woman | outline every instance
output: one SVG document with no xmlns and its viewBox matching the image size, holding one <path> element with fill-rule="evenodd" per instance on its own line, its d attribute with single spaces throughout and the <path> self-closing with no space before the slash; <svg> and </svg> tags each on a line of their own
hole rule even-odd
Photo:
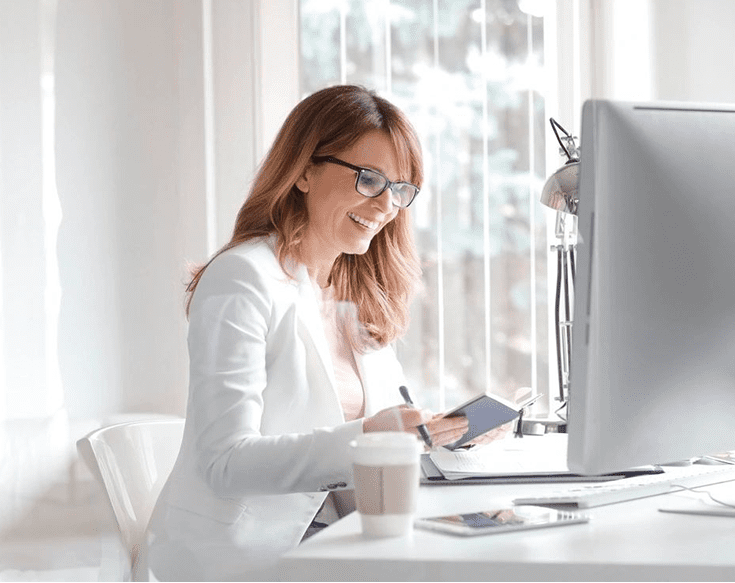
<svg viewBox="0 0 735 583">
<path fill-rule="evenodd" d="M 466 419 L 445 419 L 400 404 L 398 388 L 404 377 L 390 344 L 406 329 L 408 304 L 419 274 L 407 210 L 422 183 L 422 162 L 418 137 L 402 113 L 387 101 L 358 86 L 339 86 L 321 90 L 302 101 L 289 115 L 257 175 L 250 194 L 238 215 L 232 239 L 208 264 L 196 272 L 188 289 L 190 381 L 186 423 L 179 457 L 159 499 L 149 526 L 149 565 L 158 580 L 216 580 L 269 577 L 280 555 L 300 542 L 307 531 L 336 508 L 329 493 L 353 488 L 348 443 L 362 432 L 400 430 L 416 433 L 417 424 L 426 424 L 435 445 L 455 442 L 466 430 Z"/>
</svg>

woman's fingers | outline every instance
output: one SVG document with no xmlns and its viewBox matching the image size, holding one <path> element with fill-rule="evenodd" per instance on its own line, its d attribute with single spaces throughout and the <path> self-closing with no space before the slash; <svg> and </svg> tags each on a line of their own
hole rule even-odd
<svg viewBox="0 0 735 583">
<path fill-rule="evenodd" d="M 468 431 L 468 419 L 462 416 L 448 418 L 436 413 L 432 418 L 426 425 L 430 432 L 433 444 L 439 446 L 448 445 L 456 442 Z M 483 445 L 504 438 L 512 428 L 514 422 L 509 422 L 475 438 L 468 443 L 475 445 Z"/>
<path fill-rule="evenodd" d="M 416 409 L 404 405 L 400 407 L 401 411 L 401 416 L 406 427 L 415 427 L 419 425 L 425 424 L 432 419 L 433 415 L 430 411 L 423 409 Z"/>
<path fill-rule="evenodd" d="M 433 446 L 445 446 L 456 442 L 467 432 L 469 424 L 465 416 L 445 417 L 441 414 L 434 414 L 427 410 L 414 408 L 407 405 L 401 405 L 382 410 L 372 417 L 364 419 L 363 428 L 364 432 L 377 431 L 405 431 L 420 436 L 417 426 L 424 424 L 429 432 Z M 470 443 L 476 445 L 485 444 L 503 438 L 514 424 L 508 423 L 473 439 Z"/>
<path fill-rule="evenodd" d="M 468 422 L 467 418 L 463 416 L 453 417 L 442 417 L 440 415 L 434 417 L 425 424 L 432 438 L 432 443 L 436 446 L 442 446 L 451 444 L 457 441 L 467 432 L 468 426 Z"/>
<path fill-rule="evenodd" d="M 405 431 L 420 437 L 417 427 L 422 424 L 426 426 L 434 446 L 445 446 L 456 442 L 467 432 L 469 424 L 465 416 L 445 417 L 440 414 L 434 414 L 427 410 L 418 409 L 405 405 L 401 405 L 383 410 L 371 417 L 367 418 L 363 421 L 363 428 L 364 432 L 379 431 Z M 512 427 L 513 421 L 490 431 L 472 440 L 470 444 L 479 445 L 486 444 L 505 437 Z"/>
<path fill-rule="evenodd" d="M 363 432 L 388 431 L 404 431 L 414 433 L 418 435 L 417 426 L 426 423 L 432 419 L 432 413 L 426 410 L 416 409 L 410 407 L 406 405 L 401 405 L 382 410 L 373 416 L 363 420 Z"/>
<path fill-rule="evenodd" d="M 504 438 L 512 428 L 514 422 L 509 422 L 473 439 L 469 443 L 473 445 L 482 445 Z"/>
</svg>

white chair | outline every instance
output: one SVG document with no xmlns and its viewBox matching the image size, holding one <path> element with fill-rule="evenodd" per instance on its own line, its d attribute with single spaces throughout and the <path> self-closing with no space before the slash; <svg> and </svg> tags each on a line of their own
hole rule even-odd
<svg viewBox="0 0 735 583">
<path fill-rule="evenodd" d="M 130 572 L 133 581 L 147 581 L 149 576 L 145 554 L 144 535 L 155 504 L 163 486 L 172 469 L 180 447 L 184 426 L 184 419 L 147 419 L 110 425 L 96 430 L 77 441 L 77 451 L 104 488 L 115 516 L 123 544 L 130 556 Z"/>
</svg>

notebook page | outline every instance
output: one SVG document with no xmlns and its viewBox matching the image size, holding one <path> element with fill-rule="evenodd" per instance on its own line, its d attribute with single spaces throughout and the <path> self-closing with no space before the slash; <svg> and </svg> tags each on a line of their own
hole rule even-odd
<svg viewBox="0 0 735 583">
<path fill-rule="evenodd" d="M 444 448 L 435 448 L 430 454 L 431 460 L 448 479 L 471 476 L 532 474 L 537 473 L 564 473 L 569 472 L 566 461 L 566 434 L 549 434 L 544 436 L 528 436 L 520 439 L 511 437 L 466 451 L 462 450 L 451 451 Z"/>
</svg>

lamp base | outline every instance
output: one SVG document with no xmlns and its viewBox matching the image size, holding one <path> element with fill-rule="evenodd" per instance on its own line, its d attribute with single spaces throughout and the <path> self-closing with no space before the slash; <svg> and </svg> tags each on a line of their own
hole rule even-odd
<svg viewBox="0 0 735 583">
<path fill-rule="evenodd" d="M 559 419 L 536 418 L 529 418 L 522 421 L 522 430 L 524 435 L 543 435 L 549 433 L 567 433 L 567 422 Z"/>
</svg>

